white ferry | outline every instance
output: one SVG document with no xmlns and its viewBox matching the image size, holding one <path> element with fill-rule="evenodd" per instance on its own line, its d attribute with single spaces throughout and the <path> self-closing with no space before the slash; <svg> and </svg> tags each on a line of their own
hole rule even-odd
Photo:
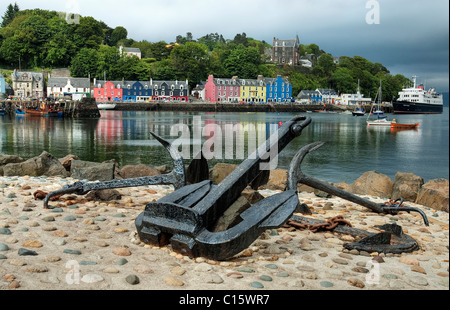
<svg viewBox="0 0 450 310">
<path fill-rule="evenodd" d="M 413 87 L 405 88 L 399 93 L 399 98 L 393 102 L 393 112 L 397 114 L 438 114 L 443 112 L 443 95 L 436 92 L 435 88 L 431 88 L 426 92 L 423 85 L 416 86 L 416 76 L 413 76 Z"/>
</svg>

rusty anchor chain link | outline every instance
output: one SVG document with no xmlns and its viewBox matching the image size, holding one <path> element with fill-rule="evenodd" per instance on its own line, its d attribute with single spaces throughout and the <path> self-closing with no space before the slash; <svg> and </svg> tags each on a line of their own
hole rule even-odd
<svg viewBox="0 0 450 310">
<path fill-rule="evenodd" d="M 352 225 L 341 216 L 336 216 L 322 223 L 311 224 L 309 223 L 303 223 L 292 220 L 288 220 L 284 226 L 287 227 L 293 227 L 297 229 L 304 230 L 308 230 L 314 232 L 314 233 L 320 231 L 330 231 L 337 227 L 339 225 L 347 226 L 348 227 L 352 227 Z"/>
</svg>

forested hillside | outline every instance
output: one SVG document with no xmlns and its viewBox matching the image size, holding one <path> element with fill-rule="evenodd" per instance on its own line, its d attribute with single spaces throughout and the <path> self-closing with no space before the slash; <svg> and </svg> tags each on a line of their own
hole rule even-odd
<svg viewBox="0 0 450 310">
<path fill-rule="evenodd" d="M 73 77 L 87 77 L 112 80 L 147 80 L 151 78 L 158 80 L 188 80 L 191 87 L 206 79 L 211 74 L 217 77 L 228 77 L 237 76 L 241 78 L 254 79 L 260 74 L 266 77 L 287 76 L 292 84 L 294 97 L 303 89 L 332 88 L 340 92 L 355 92 L 359 80 L 361 92 L 374 98 L 381 80 L 383 89 L 383 100 L 391 100 L 409 80 L 402 75 L 392 76 L 387 68 L 379 63 L 374 63 L 360 56 L 341 56 L 337 65 L 332 56 L 319 48 L 316 44 L 302 44 L 300 48 L 301 55 L 309 54 L 314 60 L 315 64 L 311 70 L 307 68 L 276 65 L 270 62 L 270 44 L 247 36 L 244 32 L 231 39 L 216 33 L 209 33 L 195 39 L 192 33 L 180 34 L 172 41 L 151 42 L 151 31 L 148 40 L 138 41 L 128 37 L 128 32 L 125 25 L 112 28 L 103 22 L 89 16 L 80 16 L 76 23 L 67 22 L 65 13 L 38 9 L 30 10 L 22 10 L 16 5 L 10 4 L 5 10 L 0 29 L 0 65 L 3 70 L 24 69 L 36 70 L 69 67 Z M 119 46 L 140 48 L 142 55 L 142 59 L 135 57 L 124 57 L 119 54 Z"/>
</svg>

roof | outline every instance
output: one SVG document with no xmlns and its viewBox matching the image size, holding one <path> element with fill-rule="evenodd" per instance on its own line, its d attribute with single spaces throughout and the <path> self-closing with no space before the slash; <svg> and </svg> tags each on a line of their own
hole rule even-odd
<svg viewBox="0 0 450 310">
<path fill-rule="evenodd" d="M 334 89 L 325 89 L 320 88 L 316 89 L 316 91 L 320 92 L 323 95 L 338 95 Z"/>
<path fill-rule="evenodd" d="M 320 93 L 318 91 L 306 90 L 302 90 L 297 96 L 297 98 L 304 99 L 304 98 L 313 97 L 320 97 Z"/>
<path fill-rule="evenodd" d="M 297 37 L 293 39 L 281 40 L 277 38 L 274 38 L 274 47 L 283 47 L 281 46 L 290 47 L 298 47 L 300 43 L 298 37 L 297 35 Z"/>
<path fill-rule="evenodd" d="M 20 71 L 14 70 L 14 71 L 11 75 L 12 78 L 17 80 L 18 79 L 19 79 L 25 75 L 31 75 L 32 77 L 32 79 L 39 81 L 43 80 L 43 75 L 42 73 L 32 72 Z"/>
<path fill-rule="evenodd" d="M 125 52 L 136 53 L 141 53 L 141 50 L 138 48 L 127 47 L 123 47 L 123 51 Z"/>
<path fill-rule="evenodd" d="M 70 81 L 70 85 L 71 85 L 76 88 L 89 88 L 90 86 L 90 79 L 88 78 L 83 78 L 63 77 L 50 77 L 47 83 L 47 87 L 63 87 L 67 85 L 69 79 Z"/>
</svg>

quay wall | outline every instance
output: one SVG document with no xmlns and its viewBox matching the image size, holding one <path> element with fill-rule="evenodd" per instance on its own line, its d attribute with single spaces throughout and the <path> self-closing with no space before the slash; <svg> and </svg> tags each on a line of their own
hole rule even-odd
<svg viewBox="0 0 450 310">
<path fill-rule="evenodd" d="M 195 102 L 188 103 L 168 102 L 115 102 L 116 105 L 115 110 L 122 111 L 175 111 L 208 112 L 303 112 L 326 109 L 328 111 L 341 112 L 347 110 L 353 111 L 355 106 L 346 106 L 331 104 L 325 106 L 322 104 L 318 105 L 310 104 L 261 104 L 219 103 Z M 8 112 L 13 113 L 15 104 L 24 108 L 29 107 L 37 107 L 36 101 L 0 101 L 0 107 L 5 107 Z M 75 106 L 78 110 L 83 108 L 75 102 L 71 101 L 67 101 L 59 104 L 63 109 L 72 110 Z M 383 106 L 384 113 L 391 113 L 393 108 L 388 106 Z M 366 112 L 370 112 L 371 105 L 366 105 L 362 107 Z M 93 102 L 93 99 L 88 100 Z"/>
</svg>

